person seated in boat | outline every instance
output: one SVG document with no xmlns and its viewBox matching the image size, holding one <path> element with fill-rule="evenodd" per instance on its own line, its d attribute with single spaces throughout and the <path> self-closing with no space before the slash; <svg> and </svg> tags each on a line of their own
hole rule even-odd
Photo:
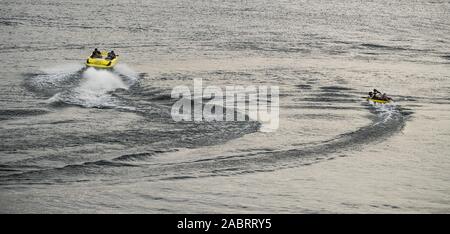
<svg viewBox="0 0 450 234">
<path fill-rule="evenodd" d="M 376 89 L 373 89 L 373 95 L 376 96 L 383 94 L 382 93 Z"/>
<path fill-rule="evenodd" d="M 369 96 L 368 97 L 372 99 L 380 99 L 379 95 L 377 93 L 373 92 L 369 92 Z"/>
<path fill-rule="evenodd" d="M 91 58 L 102 58 L 101 52 L 100 52 L 96 47 L 92 53 Z"/>
<path fill-rule="evenodd" d="M 109 60 L 113 60 L 116 56 L 115 52 L 112 50 L 112 51 L 108 53 L 106 59 Z"/>
</svg>

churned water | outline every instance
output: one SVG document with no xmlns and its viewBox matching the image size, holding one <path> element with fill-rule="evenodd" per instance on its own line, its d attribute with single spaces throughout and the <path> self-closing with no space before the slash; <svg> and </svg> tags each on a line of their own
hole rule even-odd
<svg viewBox="0 0 450 234">
<path fill-rule="evenodd" d="M 450 208 L 450 2 L 437 0 L 312 1 L 208 1 L 197 0 L 179 1 L 69 1 L 65 0 L 23 1 L 1 0 L 0 7 L 0 212 L 5 213 L 27 212 L 70 213 L 82 212 L 195 213 L 249 212 L 300 213 L 448 213 Z M 192 86 L 194 78 L 202 78 L 204 85 L 279 86 L 280 117 L 278 131 L 266 132 L 262 124 L 254 120 L 231 122 L 176 122 L 172 120 L 171 107 L 177 100 L 171 98 L 171 89 L 179 85 Z M 117 52 L 121 61 L 112 71 L 84 67 L 84 62 L 94 47 Z M 360 98 L 374 88 L 387 93 L 396 101 L 388 105 L 377 105 Z"/>
</svg>

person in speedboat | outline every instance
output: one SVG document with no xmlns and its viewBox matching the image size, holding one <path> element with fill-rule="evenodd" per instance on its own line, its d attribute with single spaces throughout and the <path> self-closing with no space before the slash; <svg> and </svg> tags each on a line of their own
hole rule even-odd
<svg viewBox="0 0 450 234">
<path fill-rule="evenodd" d="M 106 60 L 113 60 L 116 56 L 115 52 L 113 50 L 107 54 Z"/>
<path fill-rule="evenodd" d="M 101 52 L 100 52 L 96 47 L 92 53 L 91 58 L 102 58 Z"/>
</svg>

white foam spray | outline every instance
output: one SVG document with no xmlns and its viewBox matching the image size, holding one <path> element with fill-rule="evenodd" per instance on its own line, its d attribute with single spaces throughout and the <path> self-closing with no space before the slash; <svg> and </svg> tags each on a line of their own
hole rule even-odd
<svg viewBox="0 0 450 234">
<path fill-rule="evenodd" d="M 65 64 L 63 65 L 58 65 L 54 67 L 50 68 L 40 68 L 42 74 L 37 75 L 32 77 L 29 81 L 30 86 L 36 89 L 47 90 L 51 89 L 58 88 L 63 84 L 69 81 L 75 73 L 79 72 L 84 66 L 80 64 Z"/>
<path fill-rule="evenodd" d="M 129 87 L 119 76 L 108 70 L 99 70 L 92 68 L 88 68 L 82 75 L 81 79 L 83 79 L 79 85 L 73 89 L 58 93 L 48 100 L 51 102 L 56 102 L 60 101 L 65 103 L 79 105 L 86 107 L 113 107 L 117 106 L 117 101 L 111 96 L 109 92 L 121 89 L 128 89 Z"/>
</svg>

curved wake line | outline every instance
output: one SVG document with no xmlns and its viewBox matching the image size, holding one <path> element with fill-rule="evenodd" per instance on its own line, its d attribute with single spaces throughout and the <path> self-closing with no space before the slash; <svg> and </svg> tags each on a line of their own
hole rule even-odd
<svg viewBox="0 0 450 234">
<path fill-rule="evenodd" d="M 407 120 L 398 107 L 394 105 L 370 106 L 369 111 L 375 115 L 372 123 L 353 132 L 342 134 L 331 140 L 323 141 L 321 145 L 310 146 L 298 149 L 270 151 L 255 153 L 241 154 L 223 157 L 177 163 L 160 164 L 153 168 L 148 165 L 143 164 L 141 168 L 144 172 L 146 180 L 151 181 L 177 179 L 182 172 L 183 178 L 195 178 L 219 176 L 226 176 L 259 172 L 267 172 L 282 169 L 308 165 L 322 161 L 332 159 L 349 150 L 359 150 L 367 144 L 378 143 L 398 132 L 402 130 Z M 172 171 L 176 173 L 168 175 L 166 171 Z M 162 177 L 159 173 L 163 173 Z"/>
<path fill-rule="evenodd" d="M 65 182 L 72 182 L 72 176 L 81 173 L 85 176 L 93 175 L 102 177 L 106 181 L 114 177 L 120 177 L 121 181 L 138 180 L 155 181 L 181 178 L 193 178 L 231 175 L 270 171 L 307 165 L 340 156 L 350 150 L 359 150 L 366 145 L 380 142 L 400 131 L 405 126 L 406 118 L 398 107 L 394 105 L 384 105 L 380 106 L 366 106 L 373 115 L 372 123 L 355 131 L 339 135 L 333 139 L 301 148 L 285 150 L 252 152 L 228 156 L 173 163 L 156 164 L 147 162 L 142 158 L 151 157 L 161 152 L 145 152 L 134 155 L 126 155 L 109 160 L 102 160 L 74 165 L 70 165 L 60 168 L 52 168 L 42 171 L 30 171 L 18 174 L 12 174 L 2 177 L 0 184 L 16 183 L 20 181 L 30 183 L 34 175 L 43 173 L 56 176 L 53 180 L 48 178 L 54 176 L 45 176 L 45 181 L 39 181 L 31 182 L 38 184 L 54 180 L 58 183 Z M 117 170 L 118 167 L 126 167 L 126 170 Z"/>
<path fill-rule="evenodd" d="M 202 160 L 180 163 L 176 165 L 168 165 L 166 166 L 176 168 L 176 171 L 194 171 L 190 174 L 185 172 L 184 175 L 191 175 L 196 177 L 215 176 L 225 176 L 230 174 L 237 174 L 257 172 L 272 171 L 279 169 L 295 167 L 303 165 L 307 165 L 332 158 L 334 154 L 338 154 L 348 150 L 358 150 L 365 145 L 369 143 L 378 143 L 391 136 L 397 132 L 402 130 L 406 123 L 405 118 L 397 106 L 393 105 L 386 105 L 382 106 L 372 106 L 368 109 L 375 115 L 372 123 L 353 132 L 342 134 L 333 139 L 321 142 L 322 144 L 297 149 L 281 150 L 265 152 L 260 152 L 256 154 L 252 153 Z M 208 170 L 199 174 L 194 170 L 189 170 L 189 168 L 199 168 L 203 169 L 208 168 Z M 158 169 L 165 171 L 169 170 L 163 165 L 158 165 Z M 233 171 L 228 169 L 233 167 Z"/>
</svg>

